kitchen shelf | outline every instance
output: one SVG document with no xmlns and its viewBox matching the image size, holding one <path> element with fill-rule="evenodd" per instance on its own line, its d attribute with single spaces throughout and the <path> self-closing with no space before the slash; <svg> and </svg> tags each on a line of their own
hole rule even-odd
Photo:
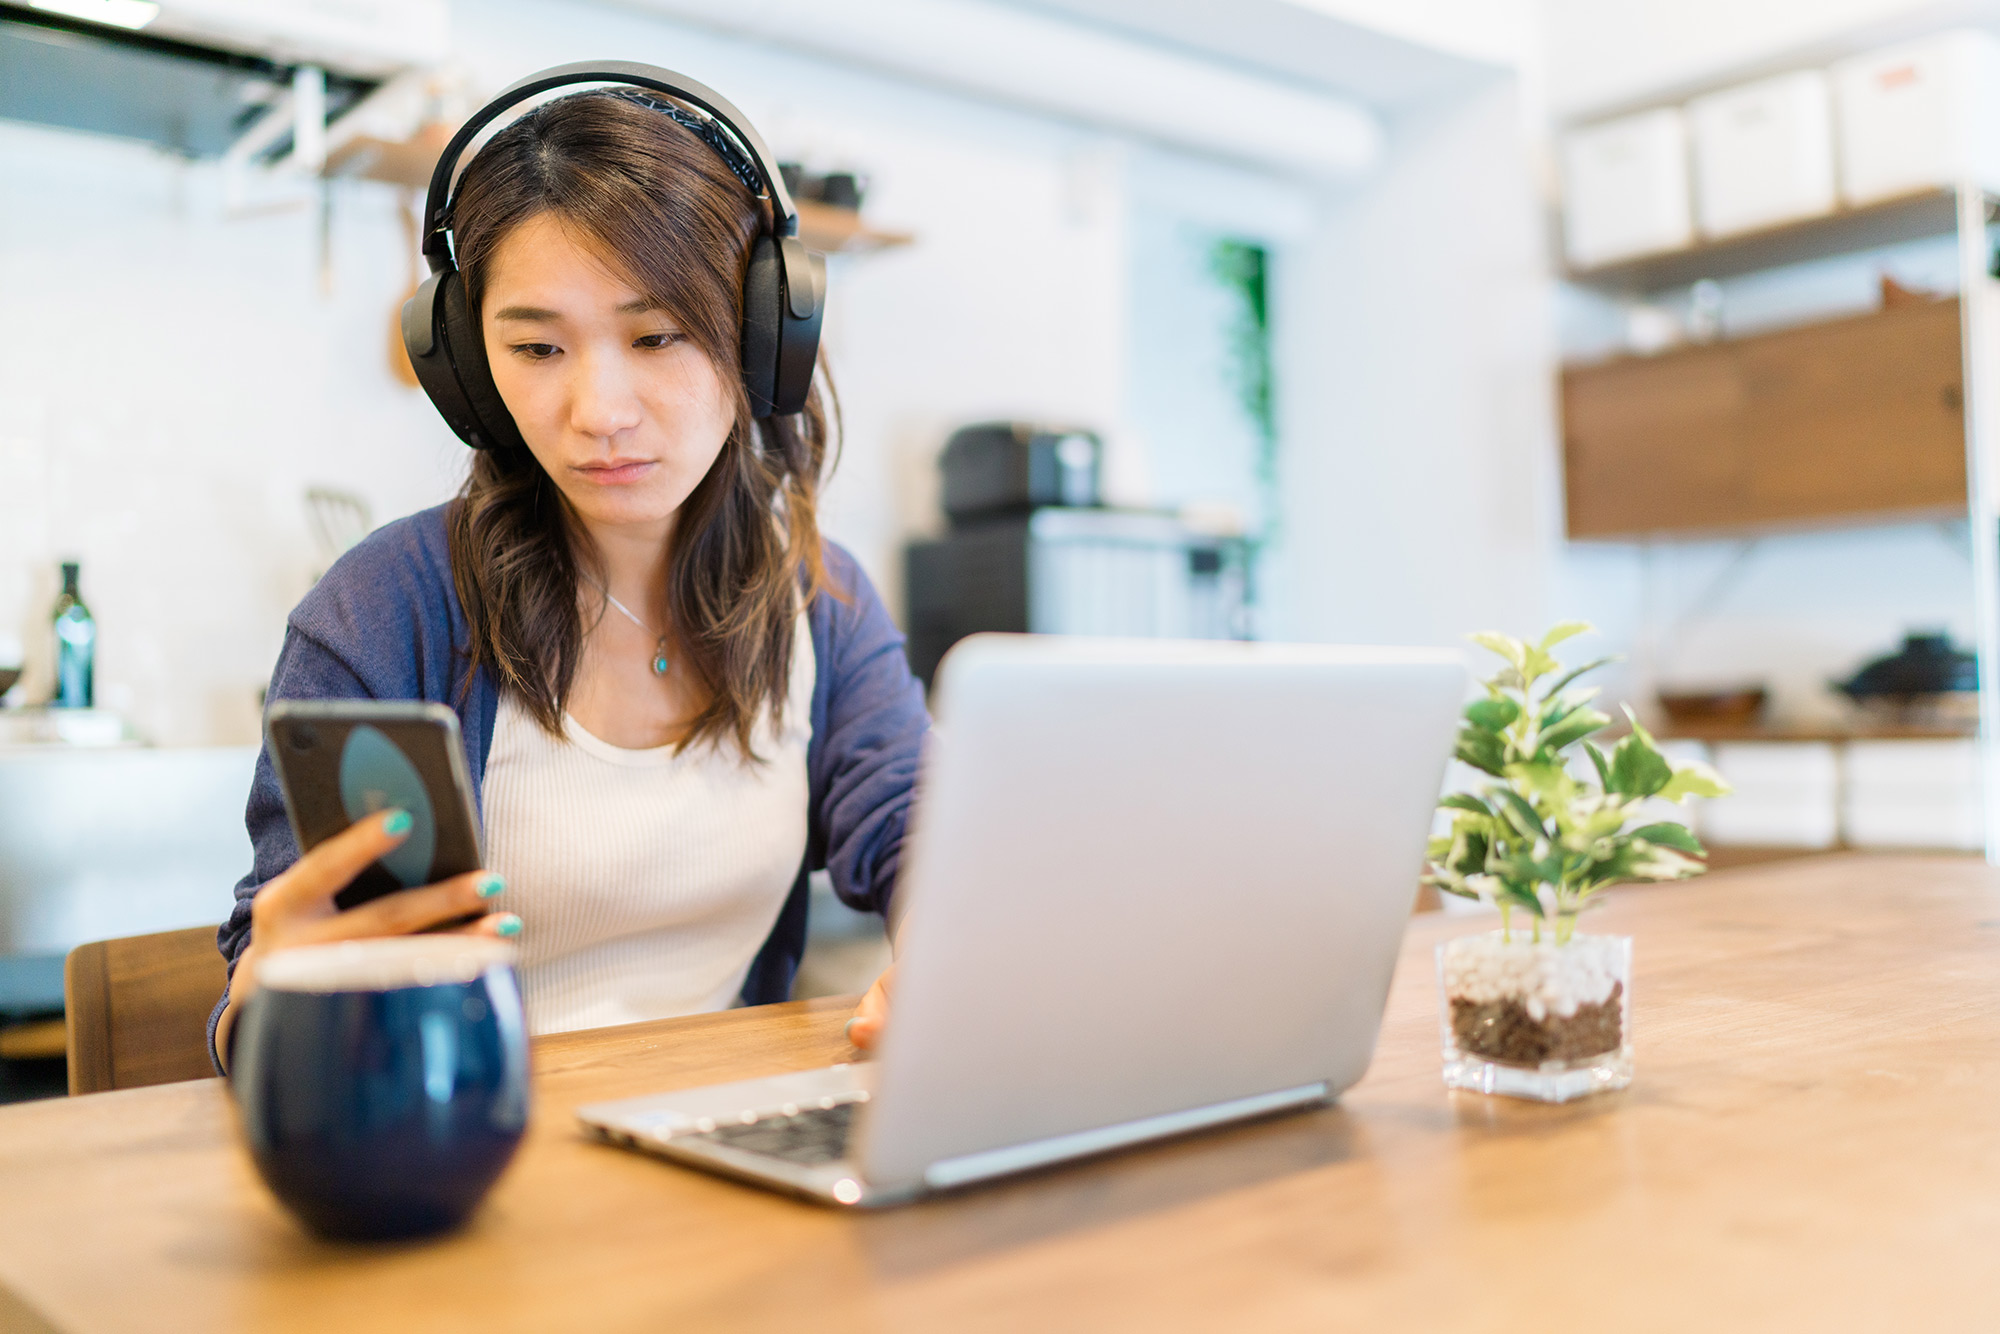
<svg viewBox="0 0 2000 1334">
<path fill-rule="evenodd" d="M 1662 728 L 1655 733 L 1659 740 L 1683 740 L 1707 742 L 1770 742 L 1838 744 L 1855 741 L 1898 740 L 1961 740 L 1977 738 L 1977 719 L 1931 723 L 1885 723 L 1860 720 L 1841 723 L 1806 725 L 1768 724 L 1692 724 Z"/>
<path fill-rule="evenodd" d="M 1806 220 L 1585 269 L 1571 269 L 1567 276 L 1573 283 L 1623 294 L 1641 295 L 1684 286 L 1700 280 L 1722 278 L 1909 241 L 1953 235 L 1957 225 L 1957 198 L 1952 190 L 1927 190 L 1864 206 L 1843 209 Z M 1987 201 L 1988 222 L 1996 218 L 1995 200 Z"/>
<path fill-rule="evenodd" d="M 427 190 L 438 158 L 450 140 L 454 126 L 434 123 L 423 127 L 408 139 L 397 141 L 359 135 L 348 140 L 329 154 L 322 172 L 329 177 L 356 177 L 396 185 L 415 191 Z"/>
<path fill-rule="evenodd" d="M 432 125 L 406 141 L 389 141 L 357 135 L 329 156 L 325 170 L 328 176 L 358 177 L 420 190 L 427 188 L 436 160 L 451 136 L 450 126 Z M 797 203 L 800 215 L 800 238 L 808 248 L 826 253 L 861 253 L 908 245 L 914 241 L 912 234 L 869 227 L 857 211 L 803 199 Z"/>
<path fill-rule="evenodd" d="M 808 248 L 827 253 L 861 253 L 912 244 L 915 238 L 909 233 L 875 229 L 865 224 L 858 211 L 809 200 L 797 201 L 800 217 L 799 237 Z"/>
</svg>

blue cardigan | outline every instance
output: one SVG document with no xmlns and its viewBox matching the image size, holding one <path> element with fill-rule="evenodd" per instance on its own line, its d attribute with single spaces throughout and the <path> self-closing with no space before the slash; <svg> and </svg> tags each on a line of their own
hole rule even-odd
<svg viewBox="0 0 2000 1334">
<path fill-rule="evenodd" d="M 887 912 L 929 716 L 902 649 L 903 638 L 853 556 L 830 541 L 823 548 L 825 568 L 842 597 L 822 591 L 807 607 L 817 675 L 810 710 L 808 841 L 804 863 L 771 934 L 751 964 L 741 995 L 748 1005 L 787 1000 L 806 937 L 808 871 L 825 868 L 838 895 L 857 910 Z M 464 692 L 468 632 L 451 573 L 443 505 L 385 525 L 343 556 L 292 612 L 267 699 L 373 698 L 436 701 L 454 708 L 459 719 L 476 800 L 481 787 L 498 704 L 497 684 L 483 666 Z M 257 761 L 245 817 L 255 856 L 217 940 L 232 972 L 250 937 L 251 901 L 260 888 L 299 858 L 267 748 Z M 210 1045 L 227 996 L 227 991 L 209 1020 Z"/>
</svg>

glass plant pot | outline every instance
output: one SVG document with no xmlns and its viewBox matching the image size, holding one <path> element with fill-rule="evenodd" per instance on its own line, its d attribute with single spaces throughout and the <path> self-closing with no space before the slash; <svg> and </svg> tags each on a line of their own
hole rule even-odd
<svg viewBox="0 0 2000 1334">
<path fill-rule="evenodd" d="M 1517 929 L 1507 941 L 1499 931 L 1452 939 L 1436 947 L 1445 1081 L 1448 1087 L 1557 1103 L 1627 1086 L 1631 1082 L 1630 1007 L 1631 937 L 1575 935 L 1560 946 L 1549 940 L 1546 927 L 1542 943 Z"/>
</svg>

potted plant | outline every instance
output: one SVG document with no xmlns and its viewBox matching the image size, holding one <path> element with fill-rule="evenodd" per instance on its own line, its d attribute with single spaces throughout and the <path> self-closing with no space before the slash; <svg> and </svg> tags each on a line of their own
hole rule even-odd
<svg viewBox="0 0 2000 1334">
<path fill-rule="evenodd" d="M 1476 792 L 1452 793 L 1439 804 L 1450 816 L 1450 832 L 1429 841 L 1426 883 L 1453 895 L 1490 902 L 1500 911 L 1500 930 L 1446 941 L 1437 951 L 1447 1085 L 1555 1102 L 1629 1085 L 1632 1071 L 1630 1032 L 1631 938 L 1578 934 L 1576 918 L 1613 884 L 1686 878 L 1705 871 L 1703 847 L 1683 824 L 1643 821 L 1648 802 L 1725 795 L 1729 786 L 1704 764 L 1672 765 L 1627 708 L 1630 730 L 1606 753 L 1589 739 L 1613 721 L 1590 704 L 1599 691 L 1575 683 L 1609 657 L 1567 671 L 1550 653 L 1557 644 L 1592 628 L 1578 621 L 1556 625 L 1536 645 L 1490 631 L 1470 638 L 1505 661 L 1466 708 L 1455 757 L 1491 778 Z"/>
</svg>

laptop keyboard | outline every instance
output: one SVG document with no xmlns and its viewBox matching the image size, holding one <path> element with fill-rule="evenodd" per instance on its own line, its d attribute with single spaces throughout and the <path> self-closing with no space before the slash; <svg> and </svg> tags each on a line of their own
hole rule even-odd
<svg viewBox="0 0 2000 1334">
<path fill-rule="evenodd" d="M 686 1138 L 709 1140 L 742 1151 L 813 1167 L 845 1158 L 855 1110 L 860 1104 L 858 1100 L 838 1103 L 830 1107 L 807 1107 L 792 1115 L 767 1116 L 749 1124 L 727 1125 Z"/>
</svg>

